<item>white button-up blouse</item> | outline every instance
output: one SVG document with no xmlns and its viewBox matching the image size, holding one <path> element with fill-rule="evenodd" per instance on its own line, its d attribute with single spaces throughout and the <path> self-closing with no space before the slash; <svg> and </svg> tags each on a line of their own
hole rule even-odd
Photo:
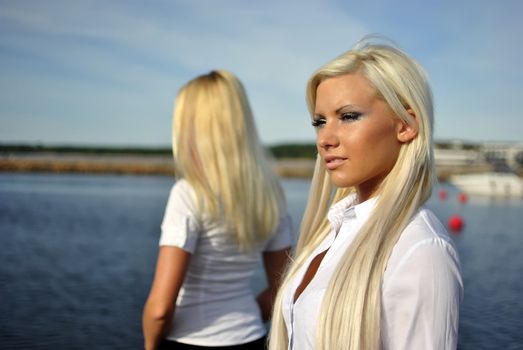
<svg viewBox="0 0 523 350">
<path fill-rule="evenodd" d="M 249 342 L 263 337 L 266 331 L 261 315 L 250 285 L 251 279 L 261 259 L 261 252 L 280 250 L 291 246 L 291 220 L 286 212 L 281 213 L 281 220 L 273 235 L 264 242 L 260 242 L 252 251 L 239 251 L 234 234 L 223 224 L 199 214 L 191 186 L 185 179 L 179 179 L 173 187 L 170 194 L 163 219 L 160 246 L 176 246 L 192 254 L 182 287 L 177 298 L 175 315 L 171 329 L 165 338 L 192 345 L 212 347 L 236 345 Z"/>
<path fill-rule="evenodd" d="M 455 248 L 444 227 L 431 211 L 423 207 L 415 215 L 402 233 L 391 254 L 382 282 L 381 349 L 455 349 L 457 345 L 459 306 L 462 296 L 463 286 L 460 271 L 460 262 Z M 324 294 L 334 271 L 344 253 L 370 215 L 376 203 L 375 197 L 357 205 L 353 205 L 356 196 L 351 195 L 332 206 L 327 216 L 333 228 L 329 235 L 319 244 L 288 286 L 283 295 L 283 314 L 289 338 L 289 349 L 294 350 L 314 349 L 317 324 Z M 329 248 L 312 280 L 293 304 L 294 294 L 313 258 Z"/>
</svg>

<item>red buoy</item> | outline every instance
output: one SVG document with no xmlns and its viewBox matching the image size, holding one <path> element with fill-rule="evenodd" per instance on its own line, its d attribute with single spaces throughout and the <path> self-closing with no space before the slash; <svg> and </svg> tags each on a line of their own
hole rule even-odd
<svg viewBox="0 0 523 350">
<path fill-rule="evenodd" d="M 458 201 L 463 204 L 467 202 L 468 198 L 466 194 L 462 192 L 458 194 Z"/>
<path fill-rule="evenodd" d="M 443 189 L 439 191 L 439 199 L 441 200 L 445 200 L 447 197 L 447 191 Z"/>
<path fill-rule="evenodd" d="M 462 217 L 456 214 L 454 215 L 452 215 L 448 220 L 448 226 L 450 230 L 454 233 L 459 233 L 463 229 L 464 223 Z"/>
</svg>

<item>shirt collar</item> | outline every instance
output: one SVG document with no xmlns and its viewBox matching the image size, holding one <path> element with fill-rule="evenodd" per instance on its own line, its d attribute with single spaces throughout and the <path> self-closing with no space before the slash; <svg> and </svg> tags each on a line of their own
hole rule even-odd
<svg viewBox="0 0 523 350">
<path fill-rule="evenodd" d="M 327 217 L 330 223 L 335 232 L 338 232 L 342 224 L 345 217 L 354 218 L 359 221 L 366 221 L 374 208 L 378 197 L 371 198 L 360 204 L 354 204 L 357 200 L 357 193 L 351 193 L 330 207 Z"/>
</svg>

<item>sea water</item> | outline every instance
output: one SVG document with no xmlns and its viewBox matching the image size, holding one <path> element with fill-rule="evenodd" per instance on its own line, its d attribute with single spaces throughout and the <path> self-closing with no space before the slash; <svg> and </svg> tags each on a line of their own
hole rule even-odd
<svg viewBox="0 0 523 350">
<path fill-rule="evenodd" d="M 0 173 L 0 349 L 138 349 L 144 347 L 141 332 L 141 313 L 153 276 L 161 221 L 170 188 L 174 182 L 173 178 L 156 176 L 69 175 Z M 451 234 L 460 254 L 465 290 L 461 311 L 459 349 L 523 349 L 523 277 L 523 199 L 471 197 L 464 204 L 457 199 L 459 192 L 456 188 L 444 184 L 436 187 L 428 205 L 444 223 L 452 214 L 459 214 L 465 221 L 464 229 L 459 234 Z M 296 234 L 305 207 L 310 184 L 308 180 L 282 179 Z M 252 286 L 255 291 L 262 289 L 266 283 L 261 270 L 253 277 Z M 438 193 L 445 190 L 448 198 L 441 200 Z"/>
</svg>

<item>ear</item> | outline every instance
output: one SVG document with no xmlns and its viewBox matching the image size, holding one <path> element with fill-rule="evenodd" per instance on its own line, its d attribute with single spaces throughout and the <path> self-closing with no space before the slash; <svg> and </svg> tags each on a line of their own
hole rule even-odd
<svg viewBox="0 0 523 350">
<path fill-rule="evenodd" d="M 397 138 L 399 142 L 405 143 L 409 142 L 416 138 L 418 134 L 419 126 L 419 122 L 417 117 L 414 111 L 410 108 L 406 110 L 412 118 L 414 122 L 412 125 L 407 124 L 406 122 L 400 119 L 398 124 L 397 131 Z"/>
</svg>

